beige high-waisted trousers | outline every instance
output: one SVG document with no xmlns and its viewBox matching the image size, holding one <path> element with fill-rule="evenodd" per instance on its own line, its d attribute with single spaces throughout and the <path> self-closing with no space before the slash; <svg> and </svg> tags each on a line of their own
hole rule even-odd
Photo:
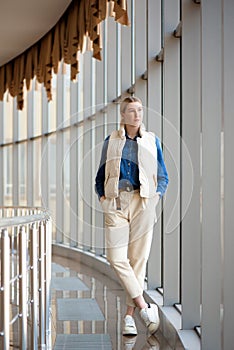
<svg viewBox="0 0 234 350">
<path fill-rule="evenodd" d="M 149 199 L 140 197 L 139 190 L 130 192 L 122 191 L 119 197 L 121 209 L 117 211 L 116 199 L 106 199 L 101 203 L 105 216 L 105 230 L 106 250 L 107 258 L 120 280 L 127 294 L 126 304 L 130 306 L 135 306 L 133 299 L 143 294 L 147 260 L 149 256 L 152 241 L 153 227 L 156 221 L 156 206 L 159 200 L 159 195 L 156 193 L 154 197 Z"/>
</svg>

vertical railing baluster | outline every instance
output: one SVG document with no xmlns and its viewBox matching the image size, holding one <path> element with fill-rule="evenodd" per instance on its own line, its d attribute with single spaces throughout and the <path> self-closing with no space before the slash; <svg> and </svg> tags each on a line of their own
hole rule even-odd
<svg viewBox="0 0 234 350">
<path fill-rule="evenodd" d="M 31 308 L 32 320 L 31 349 L 36 350 L 38 349 L 38 328 L 37 324 L 38 320 L 38 292 L 37 263 L 38 257 L 37 248 L 38 250 L 37 243 L 37 239 L 38 231 L 35 224 L 34 223 L 30 229 L 30 256 L 31 278 Z"/>
<path fill-rule="evenodd" d="M 10 242 L 8 233 L 7 229 L 3 229 L 1 233 L 1 279 L 0 302 L 1 309 L 0 314 L 0 342 L 2 350 L 8 350 L 10 346 L 10 330 L 9 326 L 10 310 L 10 256 Z"/>
<path fill-rule="evenodd" d="M 39 328 L 39 345 L 42 346 L 45 344 L 45 255 L 44 257 L 45 244 L 44 227 L 42 223 L 40 223 L 39 228 Z"/>
<path fill-rule="evenodd" d="M 11 252 L 12 256 L 11 267 L 11 275 L 12 277 L 16 275 L 17 273 L 17 242 L 16 244 L 17 236 L 17 227 L 12 227 L 10 239 L 11 241 Z M 16 287 L 15 289 L 14 283 L 12 283 L 11 288 L 11 296 L 10 298 L 11 302 L 15 303 L 16 305 L 17 301 L 16 298 L 17 292 Z"/>
<path fill-rule="evenodd" d="M 45 266 L 46 270 L 46 303 L 45 308 L 46 316 L 45 320 L 46 334 L 46 344 L 49 345 L 50 341 L 50 315 L 51 295 L 51 254 L 52 254 L 51 250 L 52 236 L 52 232 L 51 221 L 47 220 L 45 224 L 45 232 L 46 252 L 46 262 Z"/>
<path fill-rule="evenodd" d="M 19 275 L 20 273 L 19 280 L 19 306 L 20 326 L 20 349 L 22 350 L 26 350 L 27 346 L 27 240 L 25 228 L 23 225 L 20 229 L 19 234 Z"/>
<path fill-rule="evenodd" d="M 52 231 L 50 218 L 39 209 L 27 208 L 14 207 L 8 208 L 0 209 L 0 216 L 3 215 L 4 219 L 9 218 L 15 218 L 15 222 L 9 222 L 9 228 L 1 225 L 0 234 L 0 350 L 9 350 L 11 346 L 19 348 L 22 350 L 36 350 L 40 348 L 51 348 L 51 283 L 51 253 Z M 41 213 L 41 219 L 36 218 L 35 222 L 30 216 L 23 225 L 19 217 L 36 215 Z"/>
</svg>

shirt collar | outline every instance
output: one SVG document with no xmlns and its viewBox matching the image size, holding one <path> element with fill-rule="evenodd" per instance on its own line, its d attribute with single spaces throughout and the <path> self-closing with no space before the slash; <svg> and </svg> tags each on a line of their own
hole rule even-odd
<svg viewBox="0 0 234 350">
<path fill-rule="evenodd" d="M 125 127 L 125 126 L 122 122 L 120 125 L 120 130 L 119 128 L 118 133 L 121 139 L 125 139 L 123 138 L 126 136 Z M 143 123 L 142 123 L 139 129 L 139 137 L 143 137 L 143 136 L 145 132 L 145 127 Z"/>
<path fill-rule="evenodd" d="M 137 141 L 137 138 L 140 137 L 139 131 L 138 133 L 133 139 L 128 136 L 127 131 L 126 133 L 126 139 L 128 139 L 132 140 Z"/>
</svg>

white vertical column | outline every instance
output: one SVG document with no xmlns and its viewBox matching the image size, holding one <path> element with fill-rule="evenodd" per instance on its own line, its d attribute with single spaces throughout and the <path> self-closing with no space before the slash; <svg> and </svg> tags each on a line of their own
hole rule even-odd
<svg viewBox="0 0 234 350">
<path fill-rule="evenodd" d="M 135 95 L 141 98 L 144 107 L 147 103 L 147 85 L 146 80 L 142 79 L 142 75 L 147 73 L 147 0 L 135 0 L 135 48 Z M 144 117 L 144 121 L 146 124 L 147 113 L 146 109 Z"/>
<path fill-rule="evenodd" d="M 130 68 L 131 76 L 131 88 L 132 86 L 135 90 L 136 76 L 136 56 L 135 58 L 136 52 L 136 27 L 135 8 L 135 4 L 136 0 L 132 0 L 129 2 L 129 6 L 131 2 L 131 8 L 130 6 L 129 9 L 129 13 L 131 14 L 130 18 L 131 24 L 130 30 L 131 36 L 131 41 L 129 42 L 131 46 L 131 61 L 130 65 L 131 69 Z M 135 91 L 131 92 L 132 93 Z"/>
<path fill-rule="evenodd" d="M 200 132 L 201 128 L 200 121 L 200 107 L 201 103 L 200 88 L 200 78 L 201 74 L 200 61 L 200 6 L 195 4 L 190 0 L 182 0 L 182 19 L 183 23 L 182 32 L 182 133 L 182 157 L 181 161 L 182 165 L 182 233 L 181 237 L 182 243 L 182 267 L 181 274 L 182 298 L 181 302 L 182 306 L 182 329 L 191 329 L 200 324 L 200 269 L 201 265 L 200 238 Z M 193 66 L 191 70 L 191 62 L 193 62 Z"/>
<path fill-rule="evenodd" d="M 95 247 L 96 254 L 100 255 L 104 253 L 104 227 L 103 212 L 100 205 L 97 194 L 95 193 L 96 197 L 96 201 L 94 207 L 92 209 L 96 211 L 95 216 L 95 234 L 96 238 Z M 101 156 L 102 147 L 104 139 L 104 125 L 100 123 L 104 118 L 103 114 L 98 112 L 97 116 L 98 120 L 97 119 L 96 130 L 96 144 L 94 152 L 95 152 L 95 165 L 96 173 L 98 169 Z M 96 177 L 93 178 L 92 185 L 95 178 Z M 92 188 L 93 190 L 94 192 L 94 188 Z"/>
<path fill-rule="evenodd" d="M 57 76 L 57 95 L 56 93 L 57 102 L 56 100 L 57 105 L 56 136 L 56 217 L 57 239 L 57 243 L 62 243 L 64 240 L 63 234 L 64 234 L 63 230 L 64 226 L 64 204 L 63 181 L 63 161 L 64 141 L 64 137 L 63 132 L 59 130 L 63 127 L 64 115 L 64 77 L 62 73 L 62 64 L 61 62 L 59 72 Z"/>
<path fill-rule="evenodd" d="M 117 75 L 116 71 L 117 59 L 117 49 L 123 50 L 121 46 L 117 48 L 117 30 L 118 30 L 116 21 L 114 22 L 113 18 L 107 18 L 107 28 L 106 32 L 107 34 L 106 38 L 107 42 L 107 63 L 106 61 L 107 67 L 107 99 L 108 103 L 107 120 L 106 119 L 107 124 L 106 128 L 107 134 L 110 134 L 116 127 L 117 116 L 116 115 L 116 106 L 111 102 L 118 97 L 117 94 Z M 122 51 L 122 59 L 124 54 Z M 126 64 L 127 66 L 127 61 Z"/>
<path fill-rule="evenodd" d="M 70 66 L 64 65 L 65 70 L 66 70 L 63 76 L 63 91 L 64 109 L 63 124 L 63 128 L 65 128 L 63 132 L 63 157 L 62 166 L 63 186 L 62 184 L 63 190 L 63 218 L 64 222 L 63 223 L 64 242 L 67 246 L 71 244 L 70 233 L 70 208 L 71 210 L 70 203 L 70 165 L 69 167 L 70 161 L 70 132 L 69 128 L 70 124 L 70 101 L 71 97 L 70 92 L 70 87 L 71 83 L 70 78 Z"/>
<path fill-rule="evenodd" d="M 120 96 L 122 92 L 121 79 L 122 61 L 122 52 L 121 47 L 122 49 L 121 40 L 121 30 L 122 26 L 118 23 L 117 22 L 116 29 L 116 43 L 117 47 L 116 58 L 116 95 L 119 96 Z"/>
<path fill-rule="evenodd" d="M 95 156 L 95 174 L 98 169 L 101 156 L 101 152 L 105 135 L 105 109 L 106 105 L 105 101 L 106 85 L 106 71 L 105 66 L 107 65 L 106 58 L 107 43 L 106 36 L 106 20 L 105 23 L 102 23 L 103 33 L 103 41 L 102 62 L 97 62 L 96 69 L 96 96 L 97 112 L 95 122 L 96 122 L 95 129 L 95 148 L 94 152 Z M 95 192 L 95 197 L 96 201 L 94 205 L 93 210 L 95 210 L 95 234 L 96 238 L 95 247 L 96 254 L 100 255 L 104 253 L 104 230 L 103 213 L 99 202 L 98 197 Z"/>
<path fill-rule="evenodd" d="M 73 170 L 77 168 L 77 138 L 78 140 L 77 131 L 77 126 L 71 126 L 70 129 L 70 232 L 71 246 L 77 246 L 77 221 L 78 203 L 78 199 L 77 195 L 78 191 L 77 186 L 77 173 Z M 78 98 L 79 100 L 78 91 L 78 82 L 75 83 L 71 83 L 70 88 L 71 88 L 70 101 L 71 120 L 71 124 L 78 122 Z"/>
<path fill-rule="evenodd" d="M 148 33 L 147 37 L 148 45 L 148 50 L 147 81 L 147 97 L 148 103 L 147 107 L 148 111 L 148 130 L 153 132 L 161 139 L 162 118 L 161 115 L 162 111 L 161 107 L 162 103 L 162 87 L 161 85 L 162 63 L 156 62 L 155 57 L 161 50 L 161 28 L 162 22 L 161 3 L 160 1 L 148 0 L 148 10 L 147 17 Z M 157 211 L 158 220 L 154 230 L 154 236 L 151 249 L 151 254 L 148 263 L 148 288 L 151 289 L 161 286 L 162 281 L 161 278 L 161 270 L 162 266 L 161 262 L 162 258 L 161 249 L 161 226 L 162 222 L 161 217 L 161 202 L 158 206 Z"/>
<path fill-rule="evenodd" d="M 0 205 L 3 206 L 4 202 L 4 175 L 5 171 L 4 166 L 4 149 L 1 145 L 3 144 L 4 140 L 4 102 L 1 101 L 0 104 L 0 170 L 1 168 L 0 175 Z"/>
<path fill-rule="evenodd" d="M 147 44 L 148 51 L 147 56 L 148 63 L 147 64 L 147 80 L 148 120 L 148 124 L 147 122 L 148 129 L 154 132 L 161 138 L 162 136 L 161 132 L 162 126 L 162 63 L 156 61 L 155 56 L 161 51 L 162 45 L 162 38 L 161 40 L 162 33 L 161 29 L 162 25 L 162 10 L 160 1 L 148 0 L 148 4 L 147 23 L 148 27 Z"/>
<path fill-rule="evenodd" d="M 121 41 L 122 63 L 121 61 L 122 73 L 121 79 L 122 87 L 122 93 L 126 92 L 131 86 L 132 83 L 135 78 L 135 65 L 133 68 L 132 65 L 134 64 L 134 60 L 132 61 L 135 57 L 131 55 L 132 49 L 132 36 L 134 28 L 134 20 L 135 19 L 130 16 L 131 26 L 122 26 L 121 29 Z M 128 10 L 129 16 L 132 12 L 132 1 L 128 1 Z M 110 37 L 113 37 L 113 35 L 110 31 Z M 134 56 L 134 51 L 133 54 Z"/>
<path fill-rule="evenodd" d="M 41 159 L 40 180 L 41 190 L 42 202 L 42 206 L 46 208 L 49 208 L 49 143 L 48 136 L 42 136 L 41 153 Z M 45 89 L 42 89 L 42 101 L 41 99 L 42 107 L 42 124 L 41 131 L 42 129 L 42 134 L 45 135 L 49 132 L 49 108 Z"/>
<path fill-rule="evenodd" d="M 91 131 L 90 129 L 91 144 L 89 152 L 90 153 L 91 169 L 91 181 L 90 192 L 91 200 L 90 205 L 91 215 L 91 219 L 90 223 L 91 227 L 91 250 L 95 253 L 96 246 L 95 241 L 96 241 L 95 222 L 95 217 L 96 213 L 93 209 L 95 204 L 96 198 L 94 190 L 94 180 L 96 172 L 95 161 L 95 147 L 96 143 L 95 136 L 96 116 L 98 111 L 96 103 L 96 92 L 97 94 L 96 85 L 96 68 L 97 60 L 92 59 L 91 62 L 91 88 L 91 116 L 92 114 L 91 121 Z"/>
<path fill-rule="evenodd" d="M 180 18 L 180 2 L 177 0 L 165 0 L 164 5 L 164 34 L 165 38 L 164 55 L 164 121 L 163 129 L 165 146 L 164 151 L 170 182 L 164 206 L 164 239 L 163 243 L 164 249 L 163 260 L 163 269 L 164 305 L 171 305 L 179 301 L 180 287 L 180 194 L 180 39 L 174 38 L 173 33 L 179 22 Z"/>
<path fill-rule="evenodd" d="M 34 170 L 35 172 L 34 165 L 34 156 L 33 158 L 34 150 L 34 143 L 31 139 L 34 135 L 34 99 L 35 79 L 32 83 L 32 88 L 31 90 L 27 92 L 27 139 L 28 137 L 27 146 L 27 183 L 26 181 L 27 187 L 27 205 L 29 206 L 33 206 L 34 204 Z"/>
<path fill-rule="evenodd" d="M 84 249 L 91 249 L 91 225 L 90 225 L 92 217 L 91 208 L 92 198 L 90 185 L 91 181 L 92 174 L 91 153 L 90 151 L 92 142 L 91 141 L 91 134 L 92 122 L 90 118 L 92 111 L 91 97 L 92 97 L 91 91 L 92 89 L 92 52 L 86 52 L 84 58 L 84 63 L 83 67 L 84 71 L 84 76 L 85 78 L 83 82 L 84 96 L 84 118 L 83 141 L 83 162 L 82 160 L 83 168 L 83 206 L 84 210 L 83 219 L 84 220 L 83 227 L 83 239 Z"/>
<path fill-rule="evenodd" d="M 234 55 L 233 42 L 234 24 L 233 20 L 234 8 L 234 2 L 231 0 L 224 0 L 223 3 L 223 85 L 223 104 L 224 128 L 224 221 L 221 228 L 224 230 L 224 274 L 223 279 L 224 283 L 223 288 L 224 308 L 223 337 L 223 349 L 229 349 L 234 343 L 234 334 L 232 325 L 234 324 L 234 305 L 233 301 L 234 289 L 234 280 L 233 276 L 234 256 L 233 252 L 234 238 L 233 234 L 234 230 L 233 200 L 234 196 L 233 189 L 234 167 L 232 162 L 234 145 L 233 134 L 234 126 L 233 109 L 234 91 L 233 87 L 234 75 Z"/>
<path fill-rule="evenodd" d="M 202 350 L 208 350 L 212 349 L 221 350 L 221 327 L 220 316 L 221 294 L 221 261 L 220 212 L 221 192 L 220 194 L 221 176 L 221 126 L 222 104 L 222 44 L 222 6 L 222 0 L 207 0 L 201 2 L 202 12 L 202 56 L 202 159 L 202 287 L 201 291 L 202 301 Z"/>
<path fill-rule="evenodd" d="M 83 234 L 84 228 L 83 230 L 84 225 L 83 214 L 83 126 L 84 112 L 83 107 L 84 103 L 83 98 L 83 85 L 84 77 L 83 66 L 84 56 L 80 54 L 79 61 L 80 71 L 78 77 L 78 83 L 77 81 L 78 87 L 77 93 L 78 103 L 78 120 L 77 135 L 78 139 L 77 146 L 77 177 L 78 193 L 77 197 L 78 205 L 77 213 L 78 217 L 77 236 L 77 244 L 79 248 L 83 249 Z"/>
<path fill-rule="evenodd" d="M 15 205 L 15 206 L 19 205 L 19 157 L 18 146 L 17 142 L 19 137 L 19 114 L 17 109 L 17 105 L 16 98 L 14 98 L 13 103 L 13 143 L 14 141 L 13 148 L 13 193 L 12 191 L 13 197 L 13 205 Z"/>
</svg>

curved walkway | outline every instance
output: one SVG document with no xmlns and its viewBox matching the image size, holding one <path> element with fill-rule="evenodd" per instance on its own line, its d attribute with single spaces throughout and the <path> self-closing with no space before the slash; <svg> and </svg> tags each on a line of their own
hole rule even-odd
<svg viewBox="0 0 234 350">
<path fill-rule="evenodd" d="M 125 310 L 124 301 L 125 299 L 123 290 L 119 284 L 98 271 L 94 270 L 78 261 L 54 255 L 53 257 L 52 270 L 52 342 L 54 350 L 64 349 L 69 350 L 79 349 L 106 350 L 129 350 L 133 349 L 138 350 L 148 349 L 161 350 L 171 350 L 166 341 L 158 331 L 155 336 L 148 337 L 144 326 L 137 314 L 136 321 L 138 332 L 138 337 L 125 337 L 121 335 L 122 317 Z"/>
</svg>

